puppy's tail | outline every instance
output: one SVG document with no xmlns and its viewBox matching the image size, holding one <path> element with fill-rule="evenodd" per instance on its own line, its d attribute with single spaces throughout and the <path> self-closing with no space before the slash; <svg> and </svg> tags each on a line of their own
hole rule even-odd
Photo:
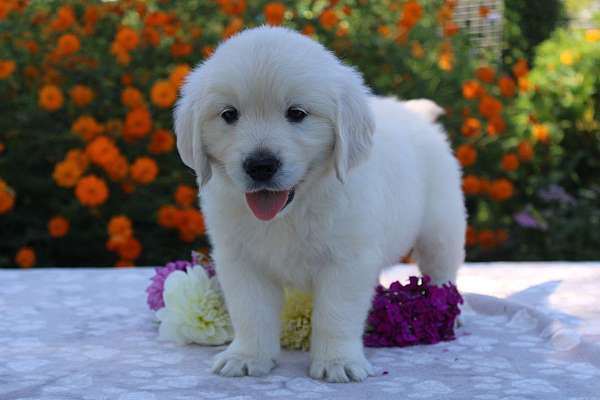
<svg viewBox="0 0 600 400">
<path fill-rule="evenodd" d="M 442 108 L 433 101 L 428 99 L 415 99 L 411 100 L 405 101 L 403 103 L 406 108 L 421 115 L 429 121 L 434 122 L 442 115 L 446 113 L 443 108 Z"/>
</svg>

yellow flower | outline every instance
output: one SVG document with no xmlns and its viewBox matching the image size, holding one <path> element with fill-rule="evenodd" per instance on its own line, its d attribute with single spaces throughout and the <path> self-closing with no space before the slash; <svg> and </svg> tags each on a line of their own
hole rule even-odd
<svg viewBox="0 0 600 400">
<path fill-rule="evenodd" d="M 595 42 L 600 41 L 600 29 L 590 29 L 585 32 L 585 39 L 586 41 L 594 43 Z"/>
<path fill-rule="evenodd" d="M 560 55 L 560 62 L 565 65 L 572 65 L 575 61 L 575 57 L 573 53 L 569 51 L 563 51 Z"/>
</svg>

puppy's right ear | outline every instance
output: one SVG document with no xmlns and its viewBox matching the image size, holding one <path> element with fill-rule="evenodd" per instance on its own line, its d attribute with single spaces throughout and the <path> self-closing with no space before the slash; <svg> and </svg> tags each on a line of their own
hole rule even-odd
<svg viewBox="0 0 600 400">
<path fill-rule="evenodd" d="M 203 86 L 201 79 L 201 67 L 198 67 L 189 74 L 181 90 L 181 96 L 176 105 L 174 113 L 175 129 L 177 140 L 177 148 L 181 158 L 184 163 L 195 171 L 198 177 L 198 182 L 200 186 L 205 185 L 209 180 L 212 174 L 211 167 L 202 143 L 202 135 L 201 128 L 202 122 L 200 101 L 202 100 Z"/>
</svg>

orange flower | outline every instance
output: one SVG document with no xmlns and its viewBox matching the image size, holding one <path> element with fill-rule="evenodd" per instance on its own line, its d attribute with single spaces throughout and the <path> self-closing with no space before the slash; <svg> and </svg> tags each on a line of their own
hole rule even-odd
<svg viewBox="0 0 600 400">
<path fill-rule="evenodd" d="M 123 215 L 118 215 L 112 217 L 109 221 L 107 228 L 107 232 L 110 238 L 123 242 L 127 239 L 132 236 L 133 230 L 131 220 L 127 216 Z"/>
<path fill-rule="evenodd" d="M 316 31 L 314 26 L 312 24 L 308 24 L 303 28 L 302 33 L 305 35 L 310 36 L 314 35 Z"/>
<path fill-rule="evenodd" d="M 491 117 L 488 122 L 487 131 L 490 136 L 494 136 L 500 134 L 506 130 L 506 123 L 500 114 L 495 116 Z"/>
<path fill-rule="evenodd" d="M 214 48 L 210 46 L 204 46 L 202 49 L 202 55 L 204 59 L 208 58 L 213 54 L 214 50 Z"/>
<path fill-rule="evenodd" d="M 482 87 L 481 86 L 477 81 L 473 80 L 468 80 L 463 83 L 462 88 L 463 97 L 466 99 L 473 99 L 477 97 L 481 94 Z"/>
<path fill-rule="evenodd" d="M 178 212 L 177 208 L 171 205 L 164 205 L 159 208 L 157 215 L 158 224 L 166 228 L 172 228 L 176 226 L 178 221 Z"/>
<path fill-rule="evenodd" d="M 477 157 L 477 152 L 473 146 L 469 144 L 463 144 L 458 147 L 456 151 L 456 155 L 459 161 L 463 167 L 467 167 L 472 165 L 476 163 Z"/>
<path fill-rule="evenodd" d="M 171 46 L 171 55 L 174 57 L 184 57 L 190 55 L 193 49 L 191 44 L 176 40 Z"/>
<path fill-rule="evenodd" d="M 50 24 L 50 28 L 55 31 L 63 31 L 67 29 L 76 22 L 76 18 L 75 13 L 70 5 L 66 5 L 59 8 L 55 17 Z"/>
<path fill-rule="evenodd" d="M 104 180 L 94 175 L 90 175 L 81 179 L 77 184 L 75 191 L 75 193 L 81 204 L 87 206 L 97 206 L 103 203 L 107 200 L 109 193 L 108 188 Z"/>
<path fill-rule="evenodd" d="M 134 267 L 134 265 L 133 261 L 129 260 L 119 259 L 114 265 L 115 268 L 129 268 Z"/>
<path fill-rule="evenodd" d="M 69 92 L 69 94 L 74 104 L 79 107 L 84 107 L 94 100 L 95 95 L 93 90 L 87 86 L 83 85 L 74 85 Z"/>
<path fill-rule="evenodd" d="M 466 245 L 469 246 L 473 246 L 477 244 L 477 233 L 473 227 L 469 225 L 466 230 Z"/>
<path fill-rule="evenodd" d="M 542 143 L 548 143 L 550 139 L 550 137 L 549 130 L 547 126 L 543 124 L 534 124 L 532 128 L 532 133 L 534 138 L 538 141 Z"/>
<path fill-rule="evenodd" d="M 425 50 L 421 44 L 417 41 L 413 41 L 411 45 L 411 53 L 416 59 L 420 59 L 424 57 L 425 53 Z"/>
<path fill-rule="evenodd" d="M 499 85 L 501 95 L 505 97 L 510 97 L 514 96 L 516 87 L 515 82 L 512 78 L 505 76 L 498 81 L 498 87 Z"/>
<path fill-rule="evenodd" d="M 403 27 L 409 31 L 418 21 L 422 15 L 422 8 L 417 1 L 410 0 L 403 4 L 402 16 L 398 24 Z"/>
<path fill-rule="evenodd" d="M 165 130 L 156 130 L 152 135 L 148 147 L 148 151 L 153 154 L 167 153 L 173 150 L 175 142 L 173 134 L 169 131 Z"/>
<path fill-rule="evenodd" d="M 534 152 L 533 147 L 528 141 L 522 141 L 518 146 L 518 150 L 519 158 L 523 161 L 528 161 L 532 160 L 534 156 Z"/>
<path fill-rule="evenodd" d="M 589 42 L 594 43 L 598 41 L 600 41 L 600 29 L 590 29 L 585 32 L 585 40 Z"/>
<path fill-rule="evenodd" d="M 443 46 L 443 47 L 438 56 L 438 67 L 445 71 L 452 71 L 454 64 L 454 55 L 451 47 L 447 46 Z"/>
<path fill-rule="evenodd" d="M 515 64 L 512 69 L 513 70 L 513 74 L 518 78 L 520 78 L 524 77 L 529 73 L 529 69 L 527 61 L 523 59 L 519 59 Z"/>
<path fill-rule="evenodd" d="M 174 87 L 179 88 L 185 80 L 186 76 L 188 75 L 191 70 L 190 66 L 187 64 L 179 64 L 172 69 L 169 76 L 169 80 Z"/>
<path fill-rule="evenodd" d="M 490 249 L 496 246 L 496 236 L 493 231 L 489 230 L 481 230 L 477 235 L 477 240 L 480 246 L 485 249 Z"/>
<path fill-rule="evenodd" d="M 157 163 L 151 158 L 147 157 L 138 157 L 131 166 L 130 171 L 131 176 L 133 180 L 139 183 L 144 184 L 148 184 L 154 181 L 159 171 Z"/>
<path fill-rule="evenodd" d="M 244 24 L 242 19 L 238 18 L 233 18 L 230 22 L 225 28 L 223 32 L 223 38 L 229 38 L 242 29 Z M 203 49 L 204 56 L 207 57 L 207 55 Z M 212 54 L 212 49 L 208 48 L 211 50 L 210 52 Z"/>
<path fill-rule="evenodd" d="M 118 249 L 119 256 L 127 260 L 132 260 L 136 259 L 140 256 L 142 249 L 142 245 L 138 240 L 133 237 L 129 237 Z"/>
<path fill-rule="evenodd" d="M 462 180 L 462 185 L 464 193 L 468 195 L 475 195 L 479 193 L 480 193 L 481 186 L 480 181 L 476 176 L 470 175 L 466 175 Z"/>
<path fill-rule="evenodd" d="M 491 10 L 489 7 L 483 5 L 479 7 L 479 16 L 483 18 L 485 18 L 490 14 Z"/>
<path fill-rule="evenodd" d="M 285 6 L 281 3 L 277 2 L 270 2 L 265 5 L 264 10 L 264 14 L 266 23 L 270 25 L 279 25 L 283 22 L 284 16 L 286 10 Z"/>
<path fill-rule="evenodd" d="M 139 38 L 137 33 L 132 29 L 128 27 L 121 27 L 118 31 L 115 37 L 115 42 L 123 49 L 127 51 L 131 51 L 137 47 L 139 43 Z"/>
<path fill-rule="evenodd" d="M 90 157 L 91 161 L 101 166 L 106 166 L 114 162 L 119 155 L 119 151 L 111 139 L 106 136 L 98 136 L 91 142 L 86 146 L 86 154 Z"/>
<path fill-rule="evenodd" d="M 0 178 L 0 214 L 6 213 L 12 209 L 14 205 L 15 199 L 15 195 L 13 190 Z"/>
<path fill-rule="evenodd" d="M 151 131 L 152 127 L 152 121 L 150 112 L 145 108 L 140 107 L 132 110 L 127 114 L 124 127 L 124 137 L 131 139 L 139 139 L 144 137 Z"/>
<path fill-rule="evenodd" d="M 496 72 L 493 68 L 487 65 L 485 65 L 476 69 L 476 76 L 480 81 L 488 83 L 492 83 L 494 80 Z"/>
<path fill-rule="evenodd" d="M 15 261 L 18 266 L 22 268 L 29 268 L 36 264 L 36 256 L 35 251 L 30 246 L 25 246 L 20 248 L 17 252 L 15 256 Z"/>
<path fill-rule="evenodd" d="M 129 170 L 129 166 L 128 162 L 126 158 L 120 154 L 117 154 L 111 162 L 103 166 L 105 170 L 113 181 L 120 181 L 124 179 L 127 175 Z"/>
<path fill-rule="evenodd" d="M 98 123 L 94 117 L 87 115 L 83 115 L 76 119 L 73 123 L 71 129 L 72 131 L 80 136 L 86 141 L 90 140 L 104 131 L 104 127 L 99 123 Z"/>
<path fill-rule="evenodd" d="M 505 155 L 504 155 L 501 161 L 501 166 L 505 171 L 509 172 L 513 172 L 517 170 L 519 166 L 519 160 L 516 154 L 510 153 Z"/>
<path fill-rule="evenodd" d="M 65 56 L 70 55 L 75 53 L 79 50 L 81 46 L 79 38 L 73 34 L 64 34 L 58 39 L 56 51 L 61 56 Z"/>
<path fill-rule="evenodd" d="M 138 89 L 131 87 L 126 87 L 121 93 L 121 100 L 122 104 L 131 109 L 133 108 L 142 107 L 144 104 L 144 99 L 142 93 Z"/>
<path fill-rule="evenodd" d="M 88 164 L 89 161 L 87 155 L 81 150 L 77 149 L 73 149 L 68 151 L 65 157 L 65 160 L 75 162 L 81 170 L 85 170 L 87 168 Z"/>
<path fill-rule="evenodd" d="M 456 34 L 460 31 L 460 26 L 454 22 L 453 21 L 449 21 L 443 24 L 443 32 L 445 36 L 452 36 Z"/>
<path fill-rule="evenodd" d="M 49 233 L 51 237 L 56 238 L 63 237 L 68 233 L 70 225 L 68 220 L 64 217 L 60 216 L 55 216 L 49 220 L 47 227 Z"/>
<path fill-rule="evenodd" d="M 338 18 L 336 14 L 333 10 L 329 9 L 325 9 L 321 14 L 319 18 L 319 21 L 322 27 L 326 29 L 330 29 L 334 27 L 338 22 Z"/>
<path fill-rule="evenodd" d="M 75 186 L 78 182 L 82 174 L 82 170 L 78 164 L 74 161 L 70 160 L 66 160 L 56 164 L 53 173 L 53 178 L 58 186 L 68 188 Z"/>
<path fill-rule="evenodd" d="M 170 81 L 166 80 L 158 80 L 153 84 L 151 91 L 151 99 L 154 104 L 161 108 L 167 108 L 173 105 L 177 97 L 177 89 Z"/>
<path fill-rule="evenodd" d="M 159 31 L 153 28 L 149 27 L 145 27 L 142 31 L 142 37 L 144 41 L 155 47 L 157 47 L 160 43 L 160 35 Z"/>
<path fill-rule="evenodd" d="M 196 190 L 192 187 L 185 185 L 179 185 L 176 190 L 174 197 L 177 204 L 183 207 L 190 207 L 195 203 L 197 194 Z"/>
<path fill-rule="evenodd" d="M 523 92 L 527 92 L 530 88 L 529 81 L 527 77 L 523 77 L 518 79 L 518 84 L 519 90 Z"/>
<path fill-rule="evenodd" d="M 502 103 L 493 97 L 488 95 L 486 95 L 481 98 L 479 105 L 479 111 L 485 118 L 490 119 L 500 114 L 503 108 Z"/>
<path fill-rule="evenodd" d="M 177 223 L 180 234 L 181 239 L 187 242 L 193 241 L 195 237 L 204 233 L 205 229 L 204 221 L 202 215 L 198 210 L 194 209 L 186 209 L 178 212 L 178 219 Z"/>
<path fill-rule="evenodd" d="M 62 92 L 58 86 L 50 84 L 47 84 L 42 87 L 39 92 L 38 97 L 38 103 L 40 107 L 48 111 L 55 111 L 61 108 L 64 102 L 64 98 Z"/>
<path fill-rule="evenodd" d="M 226 15 L 235 16 L 243 15 L 246 9 L 246 0 L 217 0 L 221 11 Z"/>
<path fill-rule="evenodd" d="M 481 128 L 481 124 L 479 120 L 475 118 L 471 117 L 464 119 L 464 121 L 461 130 L 464 136 L 469 137 L 478 136 L 480 133 Z"/>
<path fill-rule="evenodd" d="M 16 65 L 15 61 L 11 60 L 0 60 L 0 80 L 7 79 L 13 73 L 16 68 Z"/>
<path fill-rule="evenodd" d="M 513 185 L 508 179 L 502 178 L 492 182 L 489 191 L 489 193 L 492 198 L 497 201 L 504 201 L 512 197 L 513 193 Z"/>
</svg>

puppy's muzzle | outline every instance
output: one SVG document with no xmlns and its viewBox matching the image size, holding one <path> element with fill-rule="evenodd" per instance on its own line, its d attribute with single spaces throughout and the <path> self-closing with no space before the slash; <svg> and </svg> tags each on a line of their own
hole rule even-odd
<svg viewBox="0 0 600 400">
<path fill-rule="evenodd" d="M 259 151 L 248 156 L 243 163 L 243 168 L 247 175 L 255 182 L 265 183 L 271 180 L 277 172 L 281 166 L 281 161 L 270 152 L 264 151 Z"/>
</svg>

